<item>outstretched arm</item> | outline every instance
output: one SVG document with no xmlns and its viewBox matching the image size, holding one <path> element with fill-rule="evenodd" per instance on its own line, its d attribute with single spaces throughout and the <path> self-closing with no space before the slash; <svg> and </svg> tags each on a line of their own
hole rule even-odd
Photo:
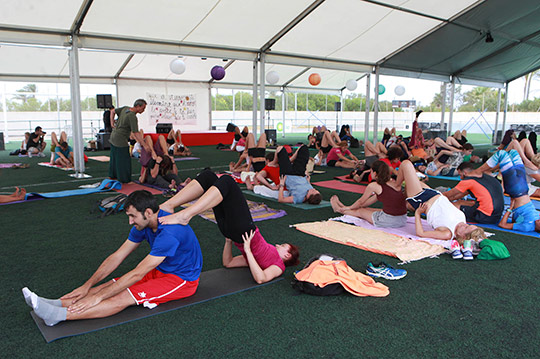
<svg viewBox="0 0 540 359">
<path fill-rule="evenodd" d="M 124 242 L 120 248 L 103 261 L 94 274 L 80 287 L 61 297 L 61 299 L 72 299 L 74 303 L 85 297 L 90 289 L 96 284 L 102 280 L 114 271 L 132 251 L 138 247 L 139 243 L 132 242 L 129 239 Z"/>
<path fill-rule="evenodd" d="M 92 294 L 85 297 L 68 307 L 68 311 L 75 313 L 81 313 L 99 304 L 104 300 L 116 295 L 139 281 L 149 272 L 160 264 L 167 257 L 163 256 L 159 256 L 147 255 L 135 268 L 121 277 L 112 284 L 107 286 L 103 286 L 103 288 L 95 293 Z"/>
</svg>

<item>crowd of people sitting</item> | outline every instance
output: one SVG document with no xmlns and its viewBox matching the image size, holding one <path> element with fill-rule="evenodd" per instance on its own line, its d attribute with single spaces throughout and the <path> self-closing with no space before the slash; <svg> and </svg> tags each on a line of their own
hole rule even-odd
<svg viewBox="0 0 540 359">
<path fill-rule="evenodd" d="M 240 153 L 238 163 L 231 162 L 229 170 L 233 172 L 250 171 L 252 175 L 243 177 L 248 189 L 260 195 L 270 197 L 285 203 L 304 203 L 318 204 L 323 197 L 310 185 L 310 175 L 306 165 L 309 161 L 308 148 L 316 149 L 317 153 L 313 159 L 316 165 L 352 169 L 347 178 L 355 182 L 367 184 L 364 194 L 351 205 L 344 205 L 336 195 L 329 199 L 335 212 L 361 218 L 378 227 L 401 227 L 407 224 L 407 210 L 415 212 L 416 236 L 448 241 L 454 258 L 473 259 L 473 253 L 479 241 L 487 237 L 483 229 L 470 223 L 487 224 L 497 224 L 500 228 L 524 231 L 540 231 L 540 221 L 538 213 L 531 202 L 530 197 L 540 195 L 540 188 L 533 185 L 536 180 L 540 180 L 540 155 L 536 153 L 536 138 L 534 132 L 528 139 L 524 132 L 517 139 L 512 130 L 507 131 L 500 145 L 489 159 L 473 155 L 474 146 L 467 141 L 467 131 L 457 131 L 445 140 L 438 137 L 426 138 L 417 125 L 413 123 L 413 133 L 408 137 L 397 134 L 395 129 L 385 129 L 383 138 L 381 142 L 357 141 L 364 149 L 364 158 L 360 160 L 348 150 L 349 146 L 355 140 L 348 127 L 343 127 L 340 132 L 331 131 L 323 126 L 315 128 L 308 136 L 307 145 L 299 144 L 296 149 L 286 146 L 278 147 L 275 152 L 265 152 L 266 140 L 263 134 L 257 143 L 247 129 L 236 131 L 237 136 L 231 148 Z M 431 189 L 427 183 L 432 176 L 460 180 L 454 188 Z M 420 221 L 424 215 L 433 230 L 425 230 Z M 505 211 L 504 198 L 505 193 L 511 197 L 511 205 Z M 382 202 L 382 208 L 370 208 L 377 201 Z"/>
</svg>

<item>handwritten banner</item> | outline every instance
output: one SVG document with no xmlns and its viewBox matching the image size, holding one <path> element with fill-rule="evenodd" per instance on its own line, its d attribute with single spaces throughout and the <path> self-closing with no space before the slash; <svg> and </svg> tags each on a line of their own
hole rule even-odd
<svg viewBox="0 0 540 359">
<path fill-rule="evenodd" d="M 147 109 L 149 113 L 149 120 L 151 124 L 164 123 L 171 123 L 178 126 L 185 125 L 195 125 L 197 122 L 197 116 L 196 112 L 197 108 L 195 95 L 169 95 L 163 94 L 147 93 L 147 100 L 148 102 Z"/>
</svg>

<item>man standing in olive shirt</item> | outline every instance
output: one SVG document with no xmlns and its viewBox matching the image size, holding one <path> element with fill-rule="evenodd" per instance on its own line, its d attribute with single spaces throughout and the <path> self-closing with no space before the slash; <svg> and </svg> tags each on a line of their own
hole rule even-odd
<svg viewBox="0 0 540 359">
<path fill-rule="evenodd" d="M 109 178 L 116 179 L 123 183 L 131 182 L 131 159 L 129 151 L 129 141 L 131 134 L 148 152 L 152 152 L 152 149 L 148 147 L 139 131 L 138 124 L 138 120 L 136 115 L 144 112 L 147 104 L 144 99 L 137 99 L 132 107 L 126 106 L 111 110 L 111 117 L 118 113 L 118 119 L 114 127 L 109 140 L 111 146 L 110 155 Z"/>
</svg>

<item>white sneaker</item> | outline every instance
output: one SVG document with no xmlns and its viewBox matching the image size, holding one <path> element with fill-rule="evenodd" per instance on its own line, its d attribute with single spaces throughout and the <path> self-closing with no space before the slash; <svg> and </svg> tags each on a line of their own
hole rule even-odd
<svg viewBox="0 0 540 359">
<path fill-rule="evenodd" d="M 458 240 L 453 240 L 451 244 L 451 250 L 450 248 L 451 254 L 453 259 L 462 259 L 463 257 L 463 255 L 461 249 L 461 245 L 456 241 Z"/>
<path fill-rule="evenodd" d="M 38 155 L 38 157 L 42 157 L 43 158 L 47 156 L 42 152 L 39 152 Z"/>
<path fill-rule="evenodd" d="M 33 158 L 31 157 L 33 156 L 31 151 L 28 151 L 27 153 L 29 158 Z"/>
</svg>

